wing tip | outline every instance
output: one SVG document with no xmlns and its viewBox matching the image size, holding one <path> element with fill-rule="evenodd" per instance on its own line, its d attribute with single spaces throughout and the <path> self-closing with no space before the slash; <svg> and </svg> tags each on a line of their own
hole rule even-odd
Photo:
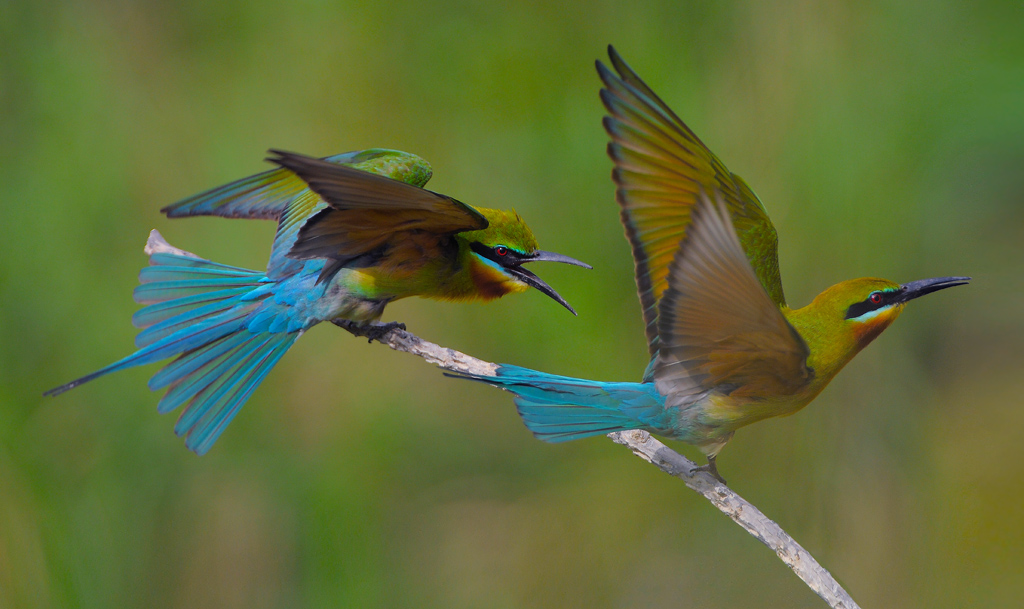
<svg viewBox="0 0 1024 609">
<path fill-rule="evenodd" d="M 274 148 L 270 148 L 267 152 L 268 156 L 264 159 L 265 161 L 279 166 L 286 169 L 292 170 L 292 166 L 297 164 L 301 160 L 311 158 L 301 154 Z"/>
</svg>

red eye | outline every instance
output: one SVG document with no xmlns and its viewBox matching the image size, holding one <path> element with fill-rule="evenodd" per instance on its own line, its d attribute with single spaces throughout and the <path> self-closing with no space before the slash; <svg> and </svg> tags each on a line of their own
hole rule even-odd
<svg viewBox="0 0 1024 609">
<path fill-rule="evenodd" d="M 876 292 L 871 294 L 869 298 L 871 303 L 876 304 L 881 304 L 883 300 L 882 293 Z"/>
<path fill-rule="evenodd" d="M 500 256 L 504 256 L 507 255 L 508 251 L 507 247 L 503 246 L 498 246 L 494 248 L 495 253 Z"/>
</svg>

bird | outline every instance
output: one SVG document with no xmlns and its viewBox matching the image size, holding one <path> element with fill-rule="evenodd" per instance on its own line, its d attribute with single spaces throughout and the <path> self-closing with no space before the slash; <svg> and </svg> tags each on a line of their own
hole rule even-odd
<svg viewBox="0 0 1024 609">
<path fill-rule="evenodd" d="M 304 332 L 323 321 L 331 321 L 371 341 L 403 323 L 378 323 L 387 303 L 415 295 L 449 301 L 487 301 L 534 287 L 576 315 L 576 311 L 552 288 L 523 265 L 546 260 L 591 268 L 575 258 L 540 250 L 529 227 L 517 212 L 474 207 L 424 188 L 433 171 L 419 156 L 395 150 L 370 149 L 319 158 L 272 149 L 268 160 L 279 168 L 244 178 L 174 203 L 160 210 L 170 218 L 202 215 L 277 220 L 278 226 L 266 270 L 255 271 L 213 262 L 170 245 L 155 229 L 146 244 L 150 265 L 141 271 L 133 299 L 146 306 L 133 315 L 138 351 L 93 373 L 47 391 L 44 395 L 54 396 L 111 372 L 176 357 L 149 380 L 150 390 L 168 389 L 156 408 L 161 414 L 184 407 L 173 430 L 195 454 L 205 454 L 280 358 Z"/>
<path fill-rule="evenodd" d="M 852 279 L 829 287 L 803 308 L 789 308 L 784 297 L 777 256 L 777 234 L 761 202 L 742 178 L 731 172 L 609 45 L 610 69 L 597 60 L 597 72 L 604 85 L 599 94 L 608 114 L 603 118 L 621 218 L 634 258 L 636 280 L 651 360 L 639 382 L 604 382 L 556 375 L 507 364 L 498 365 L 494 375 L 448 374 L 489 384 L 512 392 L 517 409 L 527 428 L 541 441 L 561 442 L 621 431 L 639 429 L 696 446 L 708 461 L 699 468 L 725 484 L 717 468 L 717 456 L 738 429 L 767 418 L 794 414 L 812 401 L 859 351 L 871 342 L 897 318 L 911 299 L 969 282 L 970 277 L 944 277 L 900 283 L 876 278 Z"/>
</svg>

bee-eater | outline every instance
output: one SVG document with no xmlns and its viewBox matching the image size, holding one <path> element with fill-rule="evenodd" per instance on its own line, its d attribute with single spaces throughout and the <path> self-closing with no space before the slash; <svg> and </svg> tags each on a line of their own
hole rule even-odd
<svg viewBox="0 0 1024 609">
<path fill-rule="evenodd" d="M 319 159 L 271 150 L 277 169 L 251 176 L 172 204 L 162 210 L 169 218 L 200 215 L 277 220 L 279 224 L 266 271 L 256 271 L 215 263 L 171 246 L 154 230 L 146 247 L 151 266 L 142 269 L 134 300 L 147 306 L 133 316 L 133 324 L 143 329 L 136 337 L 137 352 L 91 374 L 46 392 L 53 396 L 110 372 L 178 356 L 149 381 L 150 389 L 169 389 L 157 406 L 161 414 L 185 406 L 174 430 L 196 454 L 205 454 L 276 362 L 306 330 L 323 321 L 340 321 L 353 333 L 374 338 L 397 324 L 376 324 L 388 302 L 411 296 L 457 301 L 493 299 L 534 287 L 576 314 L 557 292 L 521 265 L 536 261 L 555 261 L 591 268 L 570 257 L 540 250 L 530 229 L 516 212 L 473 207 L 423 188 L 432 173 L 429 164 L 417 156 L 393 150 L 371 149 Z"/>
<path fill-rule="evenodd" d="M 636 428 L 696 445 L 709 461 L 702 467 L 724 483 L 716 468 L 716 456 L 739 428 L 769 417 L 793 414 L 814 399 L 846 363 L 896 319 L 908 301 L 935 291 L 968 282 L 968 277 L 947 277 L 900 284 L 877 278 L 854 279 L 829 287 L 804 308 L 790 309 L 786 303 L 779 275 L 776 232 L 759 200 L 743 180 L 728 169 L 609 46 L 614 73 L 597 61 L 597 71 L 605 86 L 600 95 L 608 114 L 602 122 L 612 141 L 608 144 L 624 230 L 633 250 L 637 283 L 651 358 L 641 382 L 602 382 L 559 376 L 510 365 L 500 365 L 495 377 L 468 376 L 515 393 L 517 409 L 527 427 L 542 441 L 559 442 Z"/>
</svg>

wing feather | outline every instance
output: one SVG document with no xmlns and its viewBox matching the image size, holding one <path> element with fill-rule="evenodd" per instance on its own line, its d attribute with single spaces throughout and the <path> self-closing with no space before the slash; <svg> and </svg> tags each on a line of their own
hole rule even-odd
<svg viewBox="0 0 1024 609">
<path fill-rule="evenodd" d="M 306 184 L 292 172 L 279 168 L 252 175 L 198 194 L 164 207 L 161 211 L 170 217 L 209 215 L 233 218 L 268 219 L 278 220 L 295 198 L 307 188 Z M 372 155 L 391 152 L 377 149 L 349 152 L 325 157 L 325 162 L 351 164 L 362 162 Z"/>
<path fill-rule="evenodd" d="M 720 194 L 715 192 L 716 204 L 701 192 L 688 234 L 676 253 L 668 270 L 668 286 L 660 302 L 658 326 L 661 343 L 653 374 L 659 392 L 667 396 L 669 405 L 685 404 L 711 389 L 737 397 L 745 397 L 792 394 L 814 377 L 807 365 L 808 347 L 764 288 L 749 262 L 730 219 L 730 213 Z"/>
<path fill-rule="evenodd" d="M 408 239 L 410 234 L 416 232 L 435 235 L 438 245 L 455 233 L 486 228 L 487 220 L 475 209 L 452 198 L 396 180 L 353 168 L 298 154 L 273 150 L 271 160 L 299 176 L 326 204 L 302 225 L 288 255 L 297 259 L 330 258 L 340 264 Z"/>
<path fill-rule="evenodd" d="M 729 170 L 621 58 L 610 46 L 609 55 L 615 73 L 597 61 L 597 70 L 605 86 L 600 96 L 608 112 L 602 122 L 610 138 L 608 153 L 615 164 L 613 179 L 617 186 L 616 198 L 622 209 L 621 217 L 634 254 L 636 277 L 651 355 L 658 352 L 658 304 L 668 286 L 668 269 L 691 224 L 691 212 L 703 190 L 719 192 L 738 231 L 741 245 L 758 279 L 778 307 L 785 304 L 778 270 L 776 233 L 760 202 L 744 181 Z"/>
</svg>

